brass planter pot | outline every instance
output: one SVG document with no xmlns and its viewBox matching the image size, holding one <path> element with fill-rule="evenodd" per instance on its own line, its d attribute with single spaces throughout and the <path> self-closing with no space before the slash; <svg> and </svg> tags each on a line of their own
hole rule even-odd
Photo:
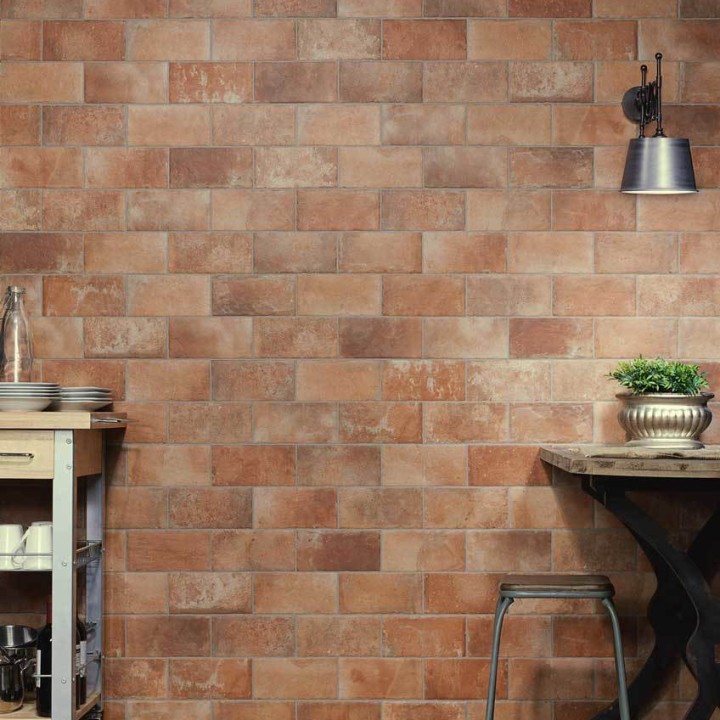
<svg viewBox="0 0 720 720">
<path fill-rule="evenodd" d="M 707 406 L 708 401 L 714 398 L 714 393 L 703 393 L 692 395 L 665 393 L 646 393 L 642 394 L 620 393 L 615 396 L 623 403 L 617 418 L 629 437 L 628 446 L 639 446 L 660 449 L 697 449 L 705 446 L 698 439 L 707 428 L 712 420 L 712 413 Z"/>
</svg>

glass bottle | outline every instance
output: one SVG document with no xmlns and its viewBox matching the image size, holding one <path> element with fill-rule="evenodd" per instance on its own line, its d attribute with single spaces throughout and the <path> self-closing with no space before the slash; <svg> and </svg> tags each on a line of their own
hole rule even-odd
<svg viewBox="0 0 720 720">
<path fill-rule="evenodd" d="M 31 382 L 33 360 L 31 332 L 23 301 L 25 289 L 17 286 L 11 286 L 7 288 L 2 325 L 2 366 L 1 379 L 5 382 Z"/>
</svg>

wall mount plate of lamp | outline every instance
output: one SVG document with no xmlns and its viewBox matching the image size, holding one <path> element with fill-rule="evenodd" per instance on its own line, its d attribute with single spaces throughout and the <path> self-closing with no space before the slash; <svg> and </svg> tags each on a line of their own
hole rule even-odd
<svg viewBox="0 0 720 720">
<path fill-rule="evenodd" d="M 622 106 L 626 117 L 639 125 L 639 137 L 630 140 L 620 192 L 638 194 L 681 194 L 697 192 L 689 139 L 666 137 L 663 130 L 662 99 L 662 54 L 658 52 L 655 56 L 657 72 L 655 81 L 647 82 L 647 65 L 641 65 L 641 85 L 629 89 L 623 97 Z M 654 135 L 646 137 L 646 127 L 653 122 L 657 123 Z"/>
</svg>

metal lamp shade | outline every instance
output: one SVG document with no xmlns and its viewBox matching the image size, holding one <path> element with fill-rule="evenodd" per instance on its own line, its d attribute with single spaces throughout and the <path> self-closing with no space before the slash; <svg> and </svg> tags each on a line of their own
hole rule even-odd
<svg viewBox="0 0 720 720">
<path fill-rule="evenodd" d="M 621 188 L 621 192 L 643 194 L 677 194 L 697 192 L 689 140 L 685 138 L 651 137 L 643 137 L 630 140 Z"/>
</svg>

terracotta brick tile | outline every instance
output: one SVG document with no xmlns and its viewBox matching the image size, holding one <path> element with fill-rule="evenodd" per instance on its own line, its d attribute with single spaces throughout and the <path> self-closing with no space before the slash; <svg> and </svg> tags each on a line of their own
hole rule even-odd
<svg viewBox="0 0 720 720">
<path fill-rule="evenodd" d="M 210 395 L 209 370 L 209 363 L 205 361 L 187 360 L 150 361 L 137 360 L 128 362 L 128 398 L 148 400 L 208 400 Z"/>
<path fill-rule="evenodd" d="M 379 228 L 379 195 L 377 191 L 355 190 L 302 190 L 298 192 L 297 204 L 298 230 L 375 230 Z"/>
<path fill-rule="evenodd" d="M 105 678 L 105 690 L 109 697 L 162 698 L 166 697 L 167 691 L 167 661 L 162 659 L 131 659 L 111 658 L 106 661 Z"/>
<path fill-rule="evenodd" d="M 346 617 L 303 617 L 298 619 L 297 636 L 298 656 L 343 656 L 378 655 L 380 651 L 380 618 Z M 347 711 L 339 715 L 332 714 L 333 718 L 366 718 L 366 714 L 351 713 Z M 320 710 L 321 715 L 312 717 L 332 717 L 324 714 L 330 709 Z"/>
<path fill-rule="evenodd" d="M 465 278 L 439 275 L 432 276 L 418 275 L 388 275 L 383 278 L 383 313 L 389 315 L 459 315 L 465 312 Z"/>
<path fill-rule="evenodd" d="M 212 287 L 212 312 L 216 315 L 289 315 L 295 311 L 295 278 L 290 276 L 278 276 L 240 277 L 226 276 L 213 278 Z"/>
<path fill-rule="evenodd" d="M 0 11 L 3 18 L 54 19 L 61 18 L 76 19 L 82 17 L 83 3 L 78 0 L 36 0 L 5 0 Z"/>
<path fill-rule="evenodd" d="M 82 102 L 83 96 L 82 64 L 78 62 L 43 62 L 42 64 L 29 62 L 12 62 L 4 66 L 0 82 L 0 102 L 23 103 L 75 103 Z"/>
<path fill-rule="evenodd" d="M 124 194 L 120 192 L 58 191 L 44 193 L 44 228 L 51 230 L 77 230 L 96 231 L 125 229 L 125 201 Z"/>
<path fill-rule="evenodd" d="M 513 527 L 545 529 L 554 528 L 586 528 L 592 525 L 593 511 L 592 504 L 578 487 L 557 488 L 543 487 L 510 488 L 510 500 L 512 523 Z"/>
<path fill-rule="evenodd" d="M 32 321 L 33 343 L 33 350 L 36 358 L 83 358 L 83 327 L 81 318 L 54 318 L 33 317 Z"/>
<path fill-rule="evenodd" d="M 362 361 L 328 361 L 326 362 L 302 362 L 298 364 L 296 385 L 297 399 L 307 401 L 358 400 L 375 400 L 380 398 L 381 376 L 381 368 L 379 363 Z"/>
<path fill-rule="evenodd" d="M 379 59 L 381 52 L 381 24 L 379 20 L 351 19 L 340 20 L 332 19 L 300 20 L 298 24 L 298 59 L 303 60 L 348 60 Z"/>
<path fill-rule="evenodd" d="M 648 202 L 649 198 L 642 198 L 638 203 L 638 215 L 637 226 L 638 230 L 664 230 L 697 231 L 713 231 L 717 229 L 716 221 L 720 199 L 720 194 L 712 192 L 707 192 L 692 196 L 686 196 L 687 203 L 680 210 L 675 199 L 670 197 L 666 199 L 667 203 Z"/>
<path fill-rule="evenodd" d="M 491 361 L 468 363 L 467 374 L 467 399 L 490 402 L 523 401 L 541 401 L 550 399 L 550 366 L 548 362 L 518 361 L 509 360 Z"/>
<path fill-rule="evenodd" d="M 465 716 L 465 710 L 464 703 L 385 703 L 385 717 L 389 720 L 464 720 Z"/>
<path fill-rule="evenodd" d="M 9 231 L 40 230 L 42 226 L 42 200 L 40 191 L 22 190 L 12 190 L 8 191 L 0 191 L 0 231 L 4 232 Z"/>
<path fill-rule="evenodd" d="M 331 489 L 295 488 L 278 488 L 256 487 L 254 493 L 255 525 L 261 528 L 282 528 L 287 527 L 310 528 L 329 528 L 336 527 L 336 491 Z"/>
<path fill-rule="evenodd" d="M 171 272 L 199 272 L 218 273 L 222 272 L 247 273 L 252 272 L 252 238 L 250 234 L 240 233 L 213 233 L 209 234 L 187 233 L 171 233 L 169 237 L 169 268 Z"/>
<path fill-rule="evenodd" d="M 195 102 L 226 103 L 246 102 L 252 98 L 252 65 L 245 63 L 193 63 L 179 64 L 173 63 L 170 67 L 170 101 L 190 103 Z"/>
<path fill-rule="evenodd" d="M 553 365 L 553 399 L 559 401 L 612 401 L 617 390 L 616 384 L 610 381 L 609 374 L 614 367 L 614 363 L 607 360 L 591 360 L 587 361 L 575 360 L 573 361 L 556 361 Z"/>
<path fill-rule="evenodd" d="M 126 63 L 85 64 L 85 101 L 89 103 L 162 103 L 168 100 L 167 64 L 162 63 Z M 153 108 L 157 111 L 162 108 Z"/>
<path fill-rule="evenodd" d="M 383 623 L 383 644 L 384 654 L 391 657 L 414 656 L 464 656 L 465 636 L 465 622 L 463 617 L 387 617 Z"/>
<path fill-rule="evenodd" d="M 551 571 L 551 533 L 542 531 L 534 532 L 497 530 L 490 532 L 469 532 L 467 540 L 467 570 L 486 572 L 526 572 L 533 573 Z M 532 648 L 525 648 L 523 655 L 532 654 Z M 503 654 L 508 654 L 508 647 L 504 646 Z M 487 639 L 492 636 L 488 632 Z"/>
<path fill-rule="evenodd" d="M 169 325 L 169 357 L 203 358 L 209 356 L 216 357 L 248 357 L 252 355 L 252 326 L 250 318 L 171 318 Z"/>
<path fill-rule="evenodd" d="M 516 187 L 527 187 L 574 188 L 591 186 L 593 182 L 593 152 L 591 148 L 566 149 L 519 148 L 510 150 L 510 185 Z"/>
<path fill-rule="evenodd" d="M 687 17 L 717 17 L 717 8 L 715 8 L 713 3 L 706 0 L 681 0 L 680 7 L 680 16 L 684 18 Z M 674 16 L 674 12 L 671 14 Z"/>
<path fill-rule="evenodd" d="M 142 574 L 134 573 L 125 574 L 115 573 L 107 573 L 106 578 L 105 597 L 109 613 L 133 614 L 138 613 L 166 613 L 168 609 L 168 602 L 167 579 L 163 574 L 146 573 Z"/>
<path fill-rule="evenodd" d="M 342 148 L 339 153 L 339 162 L 340 168 L 339 185 L 343 187 L 421 187 L 423 183 L 422 176 L 423 155 L 419 148 L 363 148 Z"/>
<path fill-rule="evenodd" d="M 171 148 L 170 153 L 170 187 L 183 188 L 228 187 L 248 187 L 252 186 L 253 168 L 252 151 L 248 148 Z"/>
<path fill-rule="evenodd" d="M 57 272 L 66 273 L 81 272 L 83 265 L 82 237 L 77 234 L 45 233 L 24 233 L 20 234 L 8 233 L 0 236 L 0 261 L 5 273 L 25 272 Z"/>
<path fill-rule="evenodd" d="M 169 575 L 169 595 L 171 612 L 180 613 L 234 613 L 251 612 L 251 581 L 248 573 L 183 573 Z"/>
<path fill-rule="evenodd" d="M 213 362 L 213 397 L 217 400 L 293 400 L 295 375 L 293 364 L 286 362 L 228 361 Z M 246 318 L 238 318 L 238 322 L 245 323 Z M 235 357 L 238 353 L 228 353 L 229 357 Z M 218 335 L 218 340 L 227 332 Z"/>
<path fill-rule="evenodd" d="M 714 147 L 700 147 L 695 149 L 694 153 L 694 161 L 696 177 L 696 181 L 699 188 L 716 188 L 720 187 L 720 173 L 718 170 L 718 148 Z"/>
<path fill-rule="evenodd" d="M 488 315 L 545 315 L 550 313 L 551 303 L 550 277 L 529 275 L 486 275 L 469 278 L 467 286 L 467 314 Z"/>
<path fill-rule="evenodd" d="M 499 21 L 489 20 L 473 20 L 468 23 L 468 58 L 474 60 L 545 60 L 550 59 L 552 43 L 551 21 L 525 20 L 505 20 Z"/>
<path fill-rule="evenodd" d="M 127 22 L 127 49 L 128 59 L 138 61 L 201 61 L 210 59 L 210 30 L 209 23 L 201 21 L 143 20 Z"/>
<path fill-rule="evenodd" d="M 462 188 L 467 187 L 503 187 L 507 185 L 507 151 L 503 148 L 467 147 L 433 147 L 423 150 L 424 181 L 425 187 L 437 187 L 441 188 L 452 187 Z"/>
<path fill-rule="evenodd" d="M 363 573 L 341 574 L 339 579 L 340 611 L 344 613 L 419 613 L 422 605 L 421 576 L 407 573 L 384 573 Z"/>
<path fill-rule="evenodd" d="M 427 405 L 424 409 L 424 435 L 428 442 L 497 442 L 506 439 L 506 408 L 499 404 L 477 403 L 435 403 Z"/>
<path fill-rule="evenodd" d="M 296 51 L 295 26 L 294 22 L 289 20 L 217 20 L 213 23 L 214 27 L 213 59 L 223 61 L 294 60 Z"/>
<path fill-rule="evenodd" d="M 620 108 L 613 106 L 598 106 L 588 105 L 579 108 L 575 106 L 558 107 L 554 113 L 553 139 L 555 143 L 565 145 L 619 145 L 636 136 L 636 129 L 626 119 Z"/>
<path fill-rule="evenodd" d="M 224 530 L 212 534 L 212 569 L 217 570 L 250 570 L 254 571 L 285 570 L 293 570 L 295 566 L 294 532 L 290 531 L 279 531 L 263 530 L 259 531 L 243 530 Z M 219 637 L 227 638 L 228 634 L 223 632 Z M 291 627 L 288 636 L 292 638 Z M 248 637 L 244 632 L 240 637 Z M 287 643 L 292 647 L 292 642 Z"/>
<path fill-rule="evenodd" d="M 555 278 L 553 294 L 553 312 L 557 315 L 635 315 L 636 295 L 635 278 L 631 276 L 580 276 L 565 276 Z"/>
<path fill-rule="evenodd" d="M 128 228 L 134 230 L 166 231 L 171 230 L 191 230 L 202 231 L 208 229 L 208 219 L 210 207 L 210 195 L 208 190 L 137 190 L 128 193 Z"/>
<path fill-rule="evenodd" d="M 387 103 L 391 102 L 408 103 L 423 102 L 423 67 L 417 63 L 403 62 L 384 63 L 378 62 L 340 62 L 340 101 L 347 103 L 369 103 L 374 102 Z"/>
<path fill-rule="evenodd" d="M 592 17 L 592 2 L 588 0 L 509 0 L 509 16 L 538 17 Z"/>
<path fill-rule="evenodd" d="M 111 485 L 108 489 L 108 498 L 112 503 L 108 513 L 107 522 L 109 528 L 147 528 L 151 529 L 167 527 L 167 491 L 159 488 L 130 488 Z"/>
<path fill-rule="evenodd" d="M 337 408 L 331 403 L 288 403 L 284 405 L 277 404 L 257 405 L 254 410 L 254 432 L 253 439 L 257 442 L 282 442 L 311 443 L 334 442 L 337 437 Z"/>
<path fill-rule="evenodd" d="M 678 243 L 675 235 L 663 233 L 644 233 L 640 235 L 620 233 L 598 233 L 595 242 L 595 271 L 605 273 L 625 272 L 640 273 L 671 273 L 677 270 Z M 681 245 L 680 252 L 682 266 L 684 245 Z M 631 247 L 626 242 L 632 237 L 633 241 Z M 707 263 L 707 254 L 703 258 Z M 684 266 L 682 271 L 688 271 Z"/>
<path fill-rule="evenodd" d="M 295 143 L 295 108 L 291 106 L 263 106 L 259 105 L 245 106 L 219 105 L 213 109 L 213 136 L 215 144 L 230 145 L 283 145 Z"/>
<path fill-rule="evenodd" d="M 213 629 L 215 633 L 214 652 L 221 656 L 236 655 L 267 656 L 287 656 L 293 653 L 294 645 L 294 629 L 292 619 L 281 617 L 252 617 L 232 616 L 213 618 Z"/>
<path fill-rule="evenodd" d="M 622 0 L 600 0 L 594 4 L 594 16 L 599 17 L 675 17 L 677 13 L 677 7 L 676 3 L 666 0 L 657 3 L 653 2 L 639 2 L 631 6 L 626 5 Z"/>
<path fill-rule="evenodd" d="M 613 657 L 612 627 L 609 618 L 605 616 L 585 618 L 581 618 L 566 616 L 553 617 L 553 654 L 557 657 Z M 637 650 L 634 636 L 635 624 L 629 619 L 624 621 L 623 644 L 629 657 L 635 655 Z"/>
<path fill-rule="evenodd" d="M 429 613 L 449 614 L 466 613 L 490 613 L 494 611 L 497 589 L 497 576 L 484 574 L 448 573 L 425 574 L 424 594 L 425 598 L 425 611 Z"/>
<path fill-rule="evenodd" d="M 0 142 L 3 146 L 10 145 L 35 145 L 40 143 L 40 108 L 35 106 L 15 105 L 0 106 Z M 43 109 L 46 116 L 53 108 L 47 106 Z M 49 144 L 48 139 L 46 135 L 46 143 Z"/>
<path fill-rule="evenodd" d="M 340 697 L 365 699 L 380 698 L 419 698 L 422 694 L 422 665 L 419 660 L 405 659 L 355 659 L 341 658 L 339 666 L 340 685 L 339 690 Z"/>
<path fill-rule="evenodd" d="M 327 62 L 289 62 L 285 63 L 255 63 L 255 99 L 259 102 L 303 103 L 308 102 L 333 102 L 337 100 L 337 67 L 335 63 Z"/>
<path fill-rule="evenodd" d="M 258 698 L 336 698 L 338 690 L 337 663 L 334 659 L 272 659 L 264 658 L 254 660 L 254 695 Z"/>
<path fill-rule="evenodd" d="M 637 81 L 638 61 L 601 61 L 596 63 L 596 75 L 595 79 L 596 101 L 603 102 L 613 102 Z M 662 92 L 664 102 L 675 102 L 679 101 L 680 77 L 680 63 L 672 62 L 663 62 L 663 85 Z M 687 78 L 688 69 L 697 66 L 686 64 L 685 69 L 685 78 Z M 659 3 L 654 6 L 659 8 Z"/>
<path fill-rule="evenodd" d="M 592 353 L 592 321 L 583 319 L 559 318 L 542 318 L 532 319 L 512 318 L 510 322 L 510 356 L 516 358 L 541 357 L 590 357 Z"/>
<path fill-rule="evenodd" d="M 517 102 L 588 102 L 592 100 L 593 69 L 591 63 L 567 62 L 511 62 L 509 77 L 510 99 Z"/>
<path fill-rule="evenodd" d="M 250 660 L 241 659 L 221 660 L 197 660 L 170 660 L 170 696 L 178 698 L 215 698 L 232 699 L 247 698 L 251 696 L 252 673 Z"/>
<path fill-rule="evenodd" d="M 165 320 L 146 318 L 108 318 L 96 317 L 84 319 L 84 341 L 85 357 L 162 357 L 166 354 L 167 334 Z"/>
<path fill-rule="evenodd" d="M 362 702 L 325 702 L 319 703 L 306 702 L 298 704 L 298 720 L 380 720 L 381 708 L 380 703 Z"/>
<path fill-rule="evenodd" d="M 62 385 L 71 387 L 84 386 L 100 386 L 110 388 L 114 399 L 122 400 L 125 396 L 125 368 L 123 362 L 112 360 L 44 360 L 43 365 L 43 372 L 44 380 L 50 382 L 56 382 Z"/>
<path fill-rule="evenodd" d="M 592 533 L 596 536 L 590 540 L 588 533 L 568 530 L 555 533 L 553 547 L 553 567 L 562 572 L 573 571 L 585 572 L 592 568 L 602 568 L 607 571 L 631 571 L 636 570 L 638 547 L 623 529 Z"/>
<path fill-rule="evenodd" d="M 125 56 L 125 22 L 69 22 L 52 21 L 44 23 L 43 31 L 43 60 L 74 60 L 123 60 Z"/>
<path fill-rule="evenodd" d="M 384 230 L 463 230 L 465 225 L 465 195 L 460 192 L 433 190 L 419 191 L 383 191 L 382 222 Z"/>
<path fill-rule="evenodd" d="M 359 486 L 380 484 L 380 462 L 381 452 L 379 447 L 365 446 L 302 446 L 298 447 L 298 467 L 297 472 L 298 484 L 316 486 Z"/>
<path fill-rule="evenodd" d="M 50 276 L 44 278 L 44 296 L 43 311 L 45 315 L 123 315 L 125 311 L 125 290 L 122 278 L 115 276 Z"/>
<path fill-rule="evenodd" d="M 130 531 L 127 538 L 128 570 L 135 571 L 180 570 L 204 570 L 209 568 L 209 536 L 207 532 L 167 531 L 160 532 L 146 531 Z"/>
<path fill-rule="evenodd" d="M 681 318 L 678 322 L 678 352 L 681 357 L 712 357 L 717 340 L 720 335 L 720 329 L 717 322 L 714 318 Z M 671 322 L 661 320 L 658 322 Z"/>
<path fill-rule="evenodd" d="M 503 106 L 477 105 L 468 107 L 467 130 L 468 143 L 487 145 L 505 144 L 512 145 L 522 145 L 530 143 L 537 145 L 549 144 L 551 140 L 550 109 L 548 105 L 537 105 Z"/>
<path fill-rule="evenodd" d="M 553 203 L 553 228 L 557 230 L 635 230 L 635 200 L 632 196 L 614 193 L 586 190 L 584 191 L 559 191 L 554 194 Z M 637 225 L 641 227 L 642 217 L 641 215 Z"/>
<path fill-rule="evenodd" d="M 251 438 L 251 409 L 249 404 L 237 403 L 222 404 L 202 403 L 184 403 L 179 405 L 171 405 L 169 409 L 168 428 L 170 441 L 175 443 L 188 442 L 227 442 L 248 442 Z"/>
<path fill-rule="evenodd" d="M 179 720 L 190 720 L 194 718 L 198 720 L 211 720 L 211 705 L 209 701 L 174 702 L 170 701 L 158 702 L 140 702 L 136 701 L 127 703 L 127 711 L 134 720 L 150 720 L 154 718 L 161 720 L 170 720 L 173 716 Z"/>
<path fill-rule="evenodd" d="M 589 233 L 513 233 L 508 240 L 508 264 L 510 272 L 590 272 L 593 268 L 593 236 Z"/>
<path fill-rule="evenodd" d="M 383 463 L 382 467 L 383 485 L 392 486 L 402 486 L 406 485 L 419 486 L 466 485 L 466 452 L 464 446 L 403 445 L 383 447 Z"/>
<path fill-rule="evenodd" d="M 334 187 L 337 183 L 338 162 L 336 150 L 331 148 L 294 148 L 279 147 L 275 148 L 256 148 L 255 153 L 255 186 L 260 187 L 272 187 L 276 188 L 293 187 Z"/>
<path fill-rule="evenodd" d="M 508 323 L 502 318 L 482 318 L 428 318 L 423 320 L 423 356 L 443 358 L 469 358 L 506 357 L 508 350 Z"/>
<path fill-rule="evenodd" d="M 128 109 L 128 144 L 133 145 L 209 145 L 211 128 L 208 107 L 169 105 L 167 106 L 133 106 Z"/>
<path fill-rule="evenodd" d="M 59 148 L 9 147 L 0 149 L 0 187 L 15 188 L 62 187 L 80 187 L 82 183 L 82 156 L 79 148 Z"/>
<path fill-rule="evenodd" d="M 289 16 L 294 17 L 334 17 L 336 13 L 337 0 L 256 0 L 255 5 L 255 15 L 259 17 Z"/>
<path fill-rule="evenodd" d="M 675 320 L 656 318 L 597 318 L 595 322 L 595 356 L 612 358 L 644 356 L 666 356 L 675 354 L 678 340 L 678 330 Z"/>
<path fill-rule="evenodd" d="M 28 21 L 24 20 L 20 21 L 4 20 L 0 25 L 0 60 L 40 60 L 42 55 L 42 45 L 41 36 L 42 26 L 40 22 Z"/>
<path fill-rule="evenodd" d="M 595 188 L 612 189 L 616 189 L 620 186 L 622 179 L 627 151 L 626 147 L 622 146 L 606 146 L 594 148 L 595 184 Z"/>
<path fill-rule="evenodd" d="M 142 445 L 128 447 L 128 484 L 142 486 L 193 486 L 208 485 L 210 481 L 209 468 L 209 452 L 207 448 L 198 446 L 180 446 L 172 445 L 156 446 Z"/>
<path fill-rule="evenodd" d="M 289 613 L 333 613 L 337 611 L 338 603 L 338 585 L 336 575 L 328 573 L 260 573 L 254 575 L 255 603 L 255 613 L 264 613 L 282 612 Z"/>
<path fill-rule="evenodd" d="M 90 19 L 137 18 L 161 18 L 167 15 L 167 3 L 160 0 L 88 0 L 85 4 L 85 17 Z"/>
<path fill-rule="evenodd" d="M 470 62 L 430 62 L 425 65 L 424 75 L 423 96 L 424 102 L 488 102 L 505 101 L 507 97 L 507 68 L 505 63 L 495 62 L 474 63 Z"/>
<path fill-rule="evenodd" d="M 550 207 L 550 192 L 542 190 L 532 191 L 516 190 L 512 192 L 500 191 L 468 191 L 467 196 L 467 229 L 471 230 L 492 231 L 549 230 L 551 214 Z"/>
<path fill-rule="evenodd" d="M 425 697 L 432 699 L 459 699 L 484 697 L 487 693 L 487 680 L 489 672 L 489 664 L 487 660 L 464 659 L 456 660 L 427 660 L 425 667 Z M 498 681 L 498 694 L 501 698 L 507 693 L 507 677 L 504 666 L 501 666 Z"/>
<path fill-rule="evenodd" d="M 383 107 L 383 143 L 393 145 L 440 145 L 463 144 L 465 135 L 465 110 L 462 106 L 432 105 L 415 106 L 411 105 L 390 105 Z"/>
<path fill-rule="evenodd" d="M 388 59 L 411 60 L 451 60 L 466 59 L 467 53 L 466 22 L 458 20 L 385 20 L 383 30 L 383 58 Z"/>
<path fill-rule="evenodd" d="M 389 17 L 413 17 L 422 15 L 422 0 L 338 0 L 338 16 L 356 16 L 363 17 L 367 16 L 374 17 L 378 16 Z"/>
<path fill-rule="evenodd" d="M 158 188 L 167 187 L 168 155 L 166 149 L 134 148 L 88 148 L 85 158 L 86 183 L 88 187 L 99 188 Z"/>
<path fill-rule="evenodd" d="M 465 570 L 465 538 L 463 533 L 439 531 L 403 531 L 387 531 L 383 533 L 382 564 L 383 571 L 450 571 Z"/>
<path fill-rule="evenodd" d="M 45 106 L 43 110 L 43 138 L 46 145 L 112 145 L 124 142 L 125 132 L 124 112 L 121 108 L 111 107 Z M 23 106 L 22 112 L 11 114 L 13 106 L 4 106 L 0 112 L 0 140 L 5 144 L 31 144 L 40 134 L 36 134 L 39 121 L 39 112 L 37 108 Z M 14 125 L 22 121 L 22 129 Z"/>
<path fill-rule="evenodd" d="M 247 702 L 214 702 L 214 711 L 218 720 L 295 720 L 295 703 L 289 702 Z"/>
<path fill-rule="evenodd" d="M 365 571 L 380 570 L 380 532 L 337 532 L 299 531 L 297 541 L 297 569 L 301 571 Z M 326 652 L 312 653 L 299 651 L 299 654 L 334 654 Z M 371 652 L 351 653 L 347 654 L 374 654 Z M 298 643 L 302 645 L 300 638 Z"/>
<path fill-rule="evenodd" d="M 209 311 L 209 291 L 207 277 L 200 275 L 134 275 L 127 280 L 128 300 L 128 312 L 132 315 L 162 316 L 167 315 L 206 315 Z"/>
<path fill-rule="evenodd" d="M 501 234 L 493 234 L 459 233 L 449 232 L 447 233 L 425 233 L 423 243 L 423 271 L 430 273 L 459 273 L 505 272 L 506 236 Z"/>
<path fill-rule="evenodd" d="M 608 21 L 560 20 L 554 24 L 554 43 L 557 59 L 564 60 L 632 60 L 636 58 L 637 33 L 637 23 L 633 21 Z"/>
<path fill-rule="evenodd" d="M 298 128 L 299 142 L 308 145 L 375 145 L 380 143 L 380 109 L 370 106 L 366 107 L 356 106 L 349 107 L 340 105 L 334 106 L 310 105 L 298 107 Z"/>
<path fill-rule="evenodd" d="M 718 83 L 716 70 L 718 66 L 713 62 L 705 62 L 703 63 L 684 63 L 681 85 L 681 100 L 688 102 L 712 103 L 717 95 Z"/>
<path fill-rule="evenodd" d="M 503 488 L 495 488 L 467 489 L 454 488 L 450 489 L 436 489 L 426 490 L 424 494 L 423 527 L 462 529 L 460 528 L 494 528 L 506 526 L 508 519 L 508 504 L 507 491 Z"/>
<path fill-rule="evenodd" d="M 581 442 L 583 437 L 591 436 L 593 422 L 592 407 L 587 405 L 536 403 L 510 405 L 510 432 L 512 440 L 520 442 Z"/>
<path fill-rule="evenodd" d="M 132 617 L 127 619 L 127 650 L 129 654 L 137 656 L 178 656 L 187 655 L 194 656 L 208 654 L 210 649 L 210 626 L 208 618 L 177 617 L 151 617 Z"/>
<path fill-rule="evenodd" d="M 336 234 L 300 233 L 257 233 L 254 238 L 254 261 L 255 271 L 261 273 L 336 272 Z"/>
<path fill-rule="evenodd" d="M 237 528 L 250 527 L 252 523 L 252 506 L 251 490 L 242 488 L 194 488 L 190 489 L 171 489 L 169 496 L 169 519 L 171 527 L 190 528 Z"/>
<path fill-rule="evenodd" d="M 212 195 L 212 229 L 217 230 L 293 230 L 295 226 L 295 192 L 288 190 L 213 190 Z"/>
<path fill-rule="evenodd" d="M 212 450 L 212 484 L 218 486 L 250 486 L 293 485 L 295 481 L 295 450 L 289 446 L 247 446 L 214 446 Z"/>
<path fill-rule="evenodd" d="M 718 26 L 714 21 L 700 20 L 686 20 L 680 23 L 675 20 L 643 20 L 639 22 L 638 41 L 638 58 L 646 60 L 654 58 L 655 53 L 659 47 L 673 47 L 673 59 L 679 61 L 715 61 L 717 57 L 718 43 L 716 31 Z"/>
<path fill-rule="evenodd" d="M 253 326 L 255 353 L 257 357 L 335 357 L 337 353 L 338 330 L 336 320 L 325 318 L 268 318 L 255 318 Z"/>
<path fill-rule="evenodd" d="M 122 571 L 126 571 L 126 532 L 120 531 L 106 530 L 105 537 L 105 556 L 106 568 L 108 572 Z M 124 622 L 122 625 L 122 645 L 124 645 Z"/>
<path fill-rule="evenodd" d="M 338 267 L 341 272 L 420 272 L 422 268 L 422 237 L 420 233 L 404 233 L 348 232 L 341 235 L 339 248 Z"/>
<path fill-rule="evenodd" d="M 399 488 L 381 489 L 367 488 L 340 489 L 338 497 L 339 526 L 347 528 L 405 528 L 420 527 L 422 523 L 422 495 L 420 490 Z"/>
<path fill-rule="evenodd" d="M 486 486 L 497 485 L 549 485 L 551 481 L 551 476 L 549 467 L 541 462 L 538 451 L 536 447 L 508 447 L 475 446 L 468 448 L 469 476 L 469 484 L 474 485 Z"/>
<path fill-rule="evenodd" d="M 197 17 L 210 18 L 233 17 L 244 17 L 252 15 L 252 6 L 250 0 L 169 0 L 169 17 Z"/>
<path fill-rule="evenodd" d="M 380 443 L 397 443 L 420 442 L 422 437 L 422 407 L 416 403 L 392 403 L 369 402 L 367 403 L 349 403 L 341 405 L 339 411 L 339 434 L 341 442 Z"/>
<path fill-rule="evenodd" d="M 639 276 L 638 281 L 638 314 L 649 315 L 672 316 L 681 315 L 717 315 L 716 283 L 718 278 L 710 276 Z"/>
<path fill-rule="evenodd" d="M 383 364 L 382 394 L 385 400 L 465 400 L 465 364 L 459 361 L 390 361 Z"/>
<path fill-rule="evenodd" d="M 109 273 L 136 272 L 163 272 L 166 266 L 166 235 L 159 233 L 93 233 L 85 235 L 85 272 Z"/>
</svg>

